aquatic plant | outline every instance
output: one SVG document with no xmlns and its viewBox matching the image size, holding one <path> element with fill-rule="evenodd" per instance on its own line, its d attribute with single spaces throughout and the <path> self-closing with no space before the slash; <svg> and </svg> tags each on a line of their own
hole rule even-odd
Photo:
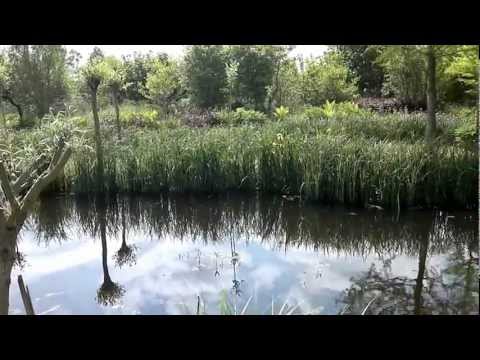
<svg viewBox="0 0 480 360">
<path fill-rule="evenodd" d="M 369 203 L 395 209 L 416 205 L 431 207 L 448 205 L 470 208 L 476 206 L 478 167 L 478 153 L 473 146 L 463 146 L 456 141 L 464 132 L 462 127 L 466 122 L 453 115 L 438 114 L 439 137 L 432 149 L 424 141 L 426 119 L 424 114 L 393 113 L 381 115 L 367 112 L 368 116 L 364 115 L 338 116 L 327 121 L 294 114 L 281 121 L 266 120 L 261 126 L 248 123 L 239 126 L 192 128 L 162 121 L 156 130 L 127 127 L 122 142 L 115 139 L 113 124 L 102 124 L 106 129 L 102 132 L 105 151 L 105 191 L 109 193 L 156 193 L 165 191 L 218 193 L 229 190 L 260 191 L 288 195 L 301 195 L 302 200 L 350 204 L 363 206 Z M 96 189 L 94 145 L 92 131 L 81 132 L 84 150 L 76 152 L 66 168 L 62 186 L 76 193 L 90 193 Z M 13 141 L 7 135 L 5 145 L 25 149 L 33 147 L 38 136 L 31 132 L 16 134 Z M 242 114 L 248 110 L 235 111 Z"/>
</svg>

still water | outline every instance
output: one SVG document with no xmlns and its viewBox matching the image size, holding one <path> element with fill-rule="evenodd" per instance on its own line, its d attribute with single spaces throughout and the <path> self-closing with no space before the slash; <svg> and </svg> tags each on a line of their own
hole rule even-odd
<svg viewBox="0 0 480 360">
<path fill-rule="evenodd" d="M 24 310 L 16 279 L 20 273 L 28 285 L 36 314 L 339 314 L 478 314 L 478 219 L 475 212 L 411 211 L 398 216 L 379 210 L 360 210 L 301 204 L 278 197 L 261 197 L 229 194 L 219 197 L 184 195 L 166 195 L 151 197 L 119 197 L 105 201 L 62 197 L 44 199 L 21 232 L 18 249 L 23 255 L 23 266 L 13 269 L 10 296 L 10 314 L 23 314 Z"/>
</svg>

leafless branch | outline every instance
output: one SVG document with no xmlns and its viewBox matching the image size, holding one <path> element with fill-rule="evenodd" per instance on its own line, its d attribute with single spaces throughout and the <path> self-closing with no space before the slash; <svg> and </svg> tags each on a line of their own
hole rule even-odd
<svg viewBox="0 0 480 360">
<path fill-rule="evenodd" d="M 13 213 L 19 209 L 19 204 L 16 198 L 11 185 L 7 172 L 4 165 L 3 161 L 0 161 L 0 183 L 6 198 L 10 204 Z"/>
<path fill-rule="evenodd" d="M 13 192 L 17 195 L 27 188 L 33 180 L 33 175 L 38 172 L 41 167 L 46 161 L 47 159 L 45 155 L 43 155 L 38 159 L 25 171 L 13 182 L 12 187 Z"/>
<path fill-rule="evenodd" d="M 57 156 L 58 150 L 53 157 L 58 159 L 55 164 L 52 162 L 49 168 L 36 180 L 27 193 L 23 199 L 21 207 L 22 211 L 26 211 L 28 207 L 32 204 L 39 195 L 43 189 L 45 189 L 58 175 L 64 167 L 70 157 L 72 153 L 71 148 L 67 148 L 61 155 Z"/>
</svg>

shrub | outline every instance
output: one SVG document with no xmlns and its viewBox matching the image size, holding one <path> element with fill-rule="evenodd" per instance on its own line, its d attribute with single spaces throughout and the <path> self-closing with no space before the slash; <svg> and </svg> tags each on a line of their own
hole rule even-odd
<svg viewBox="0 0 480 360">
<path fill-rule="evenodd" d="M 260 124 L 264 124 L 268 119 L 267 115 L 261 112 L 253 110 L 242 108 L 238 108 L 234 111 L 221 110 L 215 114 L 215 124 L 224 125 Z"/>
<path fill-rule="evenodd" d="M 357 94 L 356 80 L 349 71 L 343 62 L 341 56 L 336 52 L 330 52 L 320 59 L 309 62 L 304 73 L 302 82 L 303 86 L 303 92 L 306 103 L 313 106 L 321 106 L 327 101 L 335 101 L 339 102 L 343 101 L 352 100 Z"/>
<path fill-rule="evenodd" d="M 327 100 L 327 101 L 323 106 L 319 107 L 309 107 L 305 108 L 304 112 L 304 116 L 309 120 L 314 120 L 336 118 L 343 118 L 355 116 L 359 117 L 373 114 L 367 110 L 362 109 L 356 104 L 352 102 L 345 102 L 337 103 L 334 101 L 331 102 Z"/>
<path fill-rule="evenodd" d="M 281 107 L 276 108 L 274 114 L 275 118 L 280 121 L 281 121 L 285 120 L 289 113 L 289 109 L 283 106 L 279 106 Z"/>
</svg>

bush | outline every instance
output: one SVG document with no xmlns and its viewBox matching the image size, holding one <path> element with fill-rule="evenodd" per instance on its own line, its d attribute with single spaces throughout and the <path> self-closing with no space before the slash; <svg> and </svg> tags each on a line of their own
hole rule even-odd
<svg viewBox="0 0 480 360">
<path fill-rule="evenodd" d="M 280 121 L 285 120 L 289 113 L 289 109 L 283 106 L 279 106 L 281 107 L 276 108 L 274 114 L 275 118 Z"/>
<path fill-rule="evenodd" d="M 327 101 L 335 101 L 339 102 L 343 101 L 352 100 L 357 94 L 356 80 L 345 65 L 340 55 L 336 52 L 330 52 L 320 59 L 309 62 L 303 75 L 303 93 L 307 104 L 314 106 L 321 106 Z"/>
<path fill-rule="evenodd" d="M 215 114 L 215 118 L 214 123 L 220 125 L 232 125 L 255 124 L 264 124 L 268 119 L 267 115 L 261 112 L 253 110 L 246 109 L 242 107 L 238 108 L 234 111 L 223 110 L 219 111 Z"/>
<path fill-rule="evenodd" d="M 314 120 L 336 118 L 344 118 L 354 116 L 364 116 L 372 114 L 368 110 L 362 109 L 356 104 L 352 102 L 343 102 L 339 103 L 327 101 L 323 106 L 319 107 L 309 107 L 305 108 L 304 112 L 304 116 L 309 120 Z"/>
</svg>

